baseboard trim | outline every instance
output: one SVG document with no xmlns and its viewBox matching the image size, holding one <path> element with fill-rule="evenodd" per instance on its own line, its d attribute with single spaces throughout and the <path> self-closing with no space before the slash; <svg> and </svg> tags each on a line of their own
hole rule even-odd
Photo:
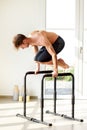
<svg viewBox="0 0 87 130">
<path fill-rule="evenodd" d="M 4 95 L 0 95 L 0 99 L 6 99 L 4 98 L 8 99 L 12 99 L 13 97 L 14 96 Z M 30 99 L 38 99 L 38 96 L 30 96 Z"/>
<path fill-rule="evenodd" d="M 12 96 L 2 95 L 0 95 L 0 100 L 2 98 L 3 99 L 7 98 L 8 99 L 12 99 Z"/>
</svg>

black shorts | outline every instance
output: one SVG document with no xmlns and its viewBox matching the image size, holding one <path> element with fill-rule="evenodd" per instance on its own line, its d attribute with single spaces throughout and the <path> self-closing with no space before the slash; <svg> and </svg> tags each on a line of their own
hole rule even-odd
<svg viewBox="0 0 87 130">
<path fill-rule="evenodd" d="M 48 61 L 52 60 L 52 56 L 49 54 L 45 47 L 42 47 L 38 52 L 35 57 L 34 59 L 35 61 L 44 62 L 48 62 Z M 59 36 L 56 40 L 52 45 L 57 55 L 59 52 L 61 52 L 61 51 L 64 47 L 65 43 L 63 39 Z"/>
</svg>

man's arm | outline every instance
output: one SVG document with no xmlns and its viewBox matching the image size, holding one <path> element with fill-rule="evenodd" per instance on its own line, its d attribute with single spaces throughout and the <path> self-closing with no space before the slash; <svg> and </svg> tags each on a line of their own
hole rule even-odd
<svg viewBox="0 0 87 130">
<path fill-rule="evenodd" d="M 53 72 L 53 76 L 56 77 L 58 74 L 58 70 L 57 65 L 58 67 L 57 60 L 57 56 L 55 51 L 52 45 L 48 39 L 46 35 L 46 32 L 45 31 L 39 32 L 39 38 L 40 36 L 43 44 L 46 48 L 48 52 L 52 57 L 53 66 L 54 68 Z"/>
<path fill-rule="evenodd" d="M 34 50 L 35 55 L 38 51 L 38 47 L 34 45 L 35 46 L 32 46 Z"/>
<path fill-rule="evenodd" d="M 55 51 L 51 44 L 49 45 L 47 45 L 46 48 L 49 53 L 52 57 L 53 67 L 54 67 L 53 74 L 54 77 L 58 76 L 58 70 L 57 65 L 58 67 L 57 60 L 57 56 Z"/>
<path fill-rule="evenodd" d="M 40 63 L 38 62 L 36 62 L 36 68 L 35 73 L 37 73 L 40 69 Z M 35 55 L 36 55 L 38 51 L 38 47 L 37 46 L 33 46 L 34 51 Z"/>
</svg>

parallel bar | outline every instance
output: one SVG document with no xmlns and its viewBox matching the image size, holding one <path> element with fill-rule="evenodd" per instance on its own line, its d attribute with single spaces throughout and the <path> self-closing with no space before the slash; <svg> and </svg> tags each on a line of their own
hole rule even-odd
<svg viewBox="0 0 87 130">
<path fill-rule="evenodd" d="M 76 121 L 83 122 L 84 120 L 83 119 L 79 119 L 75 118 L 62 114 L 52 112 L 48 110 L 45 112 L 48 114 L 52 114 L 56 116 L 64 117 L 64 118 Z"/>
<path fill-rule="evenodd" d="M 41 121 L 43 121 L 43 117 L 44 111 L 43 113 L 44 103 L 44 99 L 43 94 L 44 96 L 44 79 L 42 77 L 41 84 Z"/>
<path fill-rule="evenodd" d="M 44 121 L 39 120 L 35 118 L 24 116 L 20 114 L 17 114 L 16 116 L 26 119 L 30 121 L 37 122 L 35 123 L 40 123 L 48 126 L 52 126 L 52 123 L 48 123 Z"/>
<path fill-rule="evenodd" d="M 40 71 L 36 74 L 46 74 L 44 75 L 43 75 L 41 83 L 41 120 L 36 119 L 31 117 L 27 117 L 26 114 L 26 81 L 27 75 L 35 74 L 35 72 L 34 71 L 30 71 L 25 74 L 24 79 L 24 115 L 18 114 L 16 115 L 18 116 L 34 122 L 39 123 L 46 124 L 44 125 L 52 126 L 52 123 L 48 123 L 44 121 L 43 117 L 44 111 L 43 113 L 44 103 L 44 78 L 47 77 L 52 77 L 52 72 L 54 71 L 50 70 L 46 70 L 48 71 Z M 74 118 L 74 105 L 75 101 L 74 103 L 75 98 L 74 93 L 74 77 L 72 73 L 59 73 L 58 76 L 72 76 L 72 117 L 66 116 L 68 115 L 60 114 L 56 113 L 56 78 L 54 78 L 54 112 L 47 111 L 47 113 L 52 113 L 50 114 L 58 115 L 62 117 L 70 119 L 79 121 L 83 122 L 83 119 L 78 119 Z"/>
<path fill-rule="evenodd" d="M 36 74 L 49 74 L 53 72 L 53 70 L 48 70 L 44 71 L 40 71 Z M 69 75 L 73 76 L 73 74 L 68 72 L 69 73 L 58 73 L 58 76 L 69 76 Z M 26 75 L 35 74 L 35 71 L 28 71 L 30 72 L 26 72 L 25 77 Z M 52 76 L 52 75 L 51 74 L 51 76 Z"/>
<path fill-rule="evenodd" d="M 83 119 L 79 119 L 67 116 L 68 115 L 63 115 L 63 117 L 69 119 L 82 122 L 85 121 Z"/>
<path fill-rule="evenodd" d="M 57 98 L 56 86 L 56 78 L 54 78 L 54 113 L 56 113 L 56 98 L 57 100 L 56 96 Z"/>
<path fill-rule="evenodd" d="M 18 114 L 19 115 L 22 117 L 26 118 L 26 81 L 27 75 L 34 74 L 35 74 L 35 71 L 29 71 L 28 73 L 27 71 L 24 77 L 24 110 L 23 108 L 24 112 L 23 117 L 22 115 Z M 42 94 L 41 107 L 41 121 L 43 121 L 43 106 L 44 102 L 43 95 L 43 80 L 42 83 L 42 89 L 41 96 Z M 42 74 L 46 73 L 46 74 L 54 72 L 52 70 L 48 70 L 46 71 L 40 71 L 36 74 Z M 32 120 L 31 119 L 33 118 L 28 117 L 28 119 Z M 52 75 L 51 74 L 51 76 L 52 76 Z"/>
<path fill-rule="evenodd" d="M 41 103 L 41 120 L 36 119 L 31 117 L 27 117 L 26 114 L 26 81 L 27 75 L 35 74 L 35 71 L 29 71 L 28 73 L 27 71 L 24 77 L 24 107 L 23 111 L 24 109 L 24 114 L 23 115 L 17 114 L 17 116 L 19 116 L 23 118 L 27 119 L 31 121 L 44 124 L 50 126 L 52 126 L 52 123 L 47 123 L 43 121 L 43 112 L 44 100 L 43 93 L 43 89 L 44 85 L 43 87 L 44 83 L 42 80 L 42 89 L 41 96 L 42 94 L 41 98 L 42 96 Z M 52 70 L 49 70 L 45 71 L 40 71 L 36 74 L 48 74 L 54 72 Z M 52 76 L 52 75 L 51 74 L 51 76 Z"/>
<path fill-rule="evenodd" d="M 74 118 L 74 102 L 75 98 L 74 91 L 74 75 L 71 73 L 59 73 L 58 76 L 71 76 L 72 78 L 72 112 L 71 110 L 72 114 L 72 118 Z M 54 113 L 56 113 L 56 78 L 54 78 Z M 43 76 L 43 78 L 48 77 L 52 77 L 52 74 L 47 74 Z"/>
<path fill-rule="evenodd" d="M 74 118 L 74 114 L 75 108 L 74 109 L 75 99 L 75 93 L 74 80 L 74 75 L 72 75 L 72 118 Z"/>
<path fill-rule="evenodd" d="M 47 74 L 43 75 L 41 82 L 41 121 L 45 120 L 43 119 L 44 117 L 44 109 L 43 111 L 44 105 L 44 95 L 43 97 L 44 93 L 44 89 L 43 91 L 44 87 L 44 81 L 45 77 L 52 77 L 52 74 Z"/>
<path fill-rule="evenodd" d="M 74 110 L 75 98 L 74 88 L 75 90 L 74 85 L 74 75 L 71 73 L 59 73 L 58 76 L 71 76 L 72 78 L 72 109 L 71 114 L 72 112 L 72 117 L 66 116 L 68 115 L 60 114 L 56 113 L 56 80 L 55 82 L 56 78 L 54 80 L 54 112 L 49 112 L 51 111 L 47 110 L 46 113 L 51 114 L 52 114 L 63 117 L 69 119 L 78 121 L 82 122 L 85 120 L 81 119 L 74 118 L 74 114 L 75 108 Z M 43 76 L 43 80 L 45 77 L 50 77 L 53 75 L 51 74 L 47 74 Z"/>
<path fill-rule="evenodd" d="M 26 116 L 26 76 L 28 75 L 25 75 L 24 80 L 24 116 Z"/>
<path fill-rule="evenodd" d="M 26 116 L 26 81 L 27 75 L 29 75 L 34 74 L 35 76 L 35 71 L 29 71 L 28 73 L 27 71 L 24 77 L 24 116 Z M 40 71 L 36 74 L 46 74 L 54 72 L 51 70 L 45 70 L 47 71 Z"/>
<path fill-rule="evenodd" d="M 47 71 L 40 71 L 36 74 L 46 74 L 44 73 L 48 74 L 46 73 L 52 73 L 54 71 L 50 70 L 45 70 Z M 25 75 L 31 74 L 35 74 L 35 71 L 29 71 L 28 73 L 27 71 Z"/>
</svg>

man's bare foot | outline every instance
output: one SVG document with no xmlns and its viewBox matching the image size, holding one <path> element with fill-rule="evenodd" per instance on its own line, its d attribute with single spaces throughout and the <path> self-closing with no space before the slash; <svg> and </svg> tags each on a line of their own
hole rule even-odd
<svg viewBox="0 0 87 130">
<path fill-rule="evenodd" d="M 69 67 L 69 65 L 67 64 L 64 66 L 63 67 L 64 69 L 68 69 Z"/>
<path fill-rule="evenodd" d="M 65 69 L 68 69 L 69 67 L 70 66 L 66 63 L 65 62 L 64 60 L 60 58 L 59 60 L 58 58 L 58 65 Z"/>
</svg>

